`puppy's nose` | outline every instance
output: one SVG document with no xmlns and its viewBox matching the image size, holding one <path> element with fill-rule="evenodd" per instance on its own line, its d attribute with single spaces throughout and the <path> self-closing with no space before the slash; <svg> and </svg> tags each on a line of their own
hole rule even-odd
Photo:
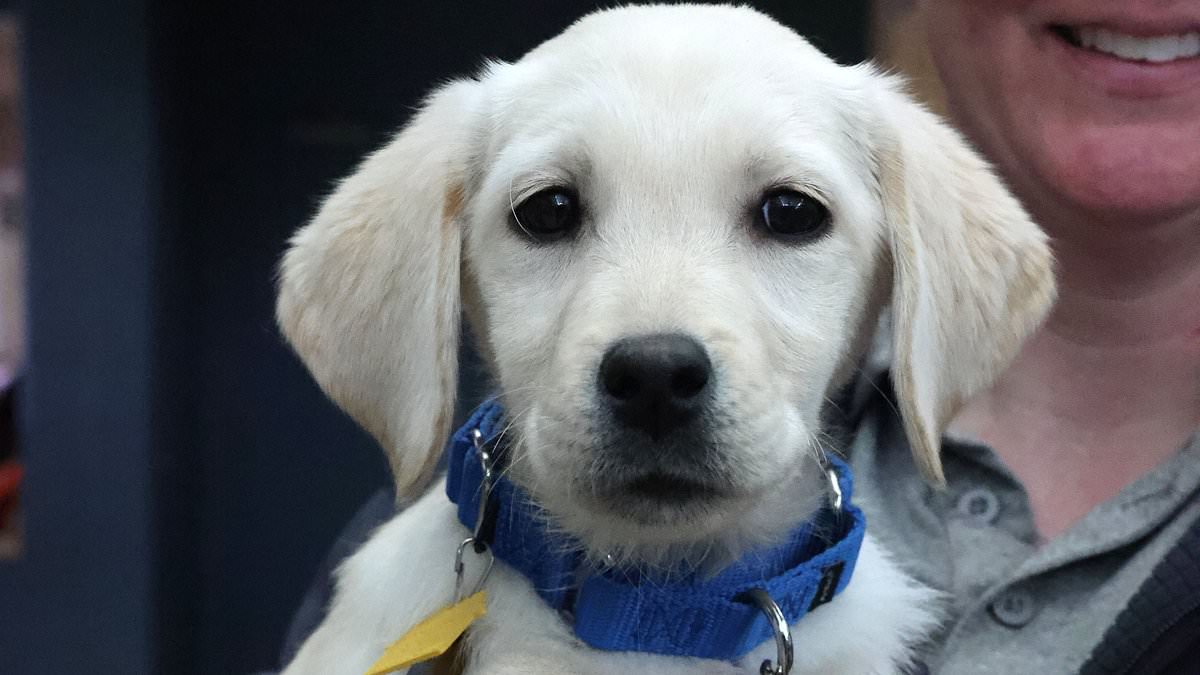
<svg viewBox="0 0 1200 675">
<path fill-rule="evenodd" d="M 693 338 L 679 334 L 653 334 L 620 340 L 609 348 L 602 359 L 599 371 L 600 388 L 617 420 L 625 426 L 643 431 L 657 439 L 686 423 L 696 416 L 703 404 L 711 373 L 711 363 L 703 346 Z"/>
</svg>

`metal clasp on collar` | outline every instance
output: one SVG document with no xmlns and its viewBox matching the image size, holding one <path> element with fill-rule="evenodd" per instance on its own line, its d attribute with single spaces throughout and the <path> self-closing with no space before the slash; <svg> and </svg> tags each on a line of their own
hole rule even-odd
<svg viewBox="0 0 1200 675">
<path fill-rule="evenodd" d="M 820 467 L 824 472 L 828 482 L 831 495 L 831 505 L 835 512 L 841 513 L 843 505 L 843 494 L 837 473 L 827 456 L 822 452 L 819 458 Z"/>
<path fill-rule="evenodd" d="M 746 595 L 755 602 L 766 616 L 771 625 L 774 634 L 777 650 L 777 659 L 774 663 L 768 659 L 763 661 L 760 668 L 760 675 L 789 675 L 793 662 L 793 644 L 789 625 L 781 609 L 764 589 L 756 588 L 746 591 Z"/>
<path fill-rule="evenodd" d="M 456 551 L 454 569 L 456 577 L 455 586 L 455 603 L 459 602 L 467 595 L 473 595 L 481 590 L 494 565 L 495 557 L 483 535 L 483 529 L 494 482 L 495 459 L 489 450 L 481 431 L 477 428 L 471 431 L 471 439 L 479 458 L 483 473 L 478 513 L 472 535 L 461 542 Z M 464 595 L 462 589 L 465 569 L 464 554 L 469 544 L 477 554 L 486 556 L 486 565 L 472 592 Z"/>
<path fill-rule="evenodd" d="M 465 569 L 464 554 L 467 547 L 477 541 L 474 537 L 468 537 L 457 547 L 454 566 L 455 576 L 456 574 L 454 601 L 456 604 L 469 595 L 473 595 L 482 589 L 493 567 L 495 558 L 490 548 L 485 545 L 482 554 L 486 556 L 485 568 L 470 594 L 463 594 L 462 589 Z"/>
<path fill-rule="evenodd" d="M 481 492 L 478 512 L 472 537 L 479 541 L 494 483 L 494 472 L 495 460 L 480 429 L 476 428 L 471 430 L 471 440 L 479 459 L 483 474 L 480 488 Z M 487 542 L 481 542 L 485 547 Z"/>
</svg>

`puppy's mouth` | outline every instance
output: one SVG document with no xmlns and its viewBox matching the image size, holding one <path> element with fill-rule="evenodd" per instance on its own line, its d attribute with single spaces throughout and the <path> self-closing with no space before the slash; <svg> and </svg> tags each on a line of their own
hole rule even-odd
<svg viewBox="0 0 1200 675">
<path fill-rule="evenodd" d="M 697 523 L 713 515 L 738 497 L 740 493 L 731 486 L 715 480 L 701 479 L 681 473 L 653 470 L 597 486 L 593 493 L 599 507 L 621 520 L 646 526 L 657 526 L 687 523 Z"/>
<path fill-rule="evenodd" d="M 681 505 L 701 501 L 715 501 L 728 496 L 728 490 L 712 484 L 684 477 L 661 472 L 652 472 L 626 482 L 618 488 L 616 497 L 623 496 L 627 498 L 665 505 Z"/>
</svg>

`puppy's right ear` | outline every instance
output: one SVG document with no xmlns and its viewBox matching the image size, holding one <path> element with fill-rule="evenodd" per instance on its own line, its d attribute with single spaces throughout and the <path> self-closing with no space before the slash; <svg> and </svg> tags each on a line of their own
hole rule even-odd
<svg viewBox="0 0 1200 675">
<path fill-rule="evenodd" d="M 370 156 L 325 200 L 314 220 L 294 235 L 282 262 L 276 315 L 283 332 L 323 390 L 382 445 L 390 458 L 398 493 L 404 495 L 424 485 L 433 470 L 450 428 L 456 389 L 460 306 L 460 256 L 465 164 L 469 155 L 470 121 L 478 107 L 479 83 L 459 80 L 436 90 L 413 120 L 388 145 Z"/>
</svg>

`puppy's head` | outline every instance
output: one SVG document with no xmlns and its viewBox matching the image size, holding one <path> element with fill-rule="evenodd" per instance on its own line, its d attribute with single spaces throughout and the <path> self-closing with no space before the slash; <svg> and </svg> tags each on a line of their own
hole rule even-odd
<svg viewBox="0 0 1200 675">
<path fill-rule="evenodd" d="M 337 188 L 313 221 L 296 235 L 283 263 L 278 313 L 285 333 L 325 391 L 374 435 L 389 453 L 401 491 L 426 480 L 447 434 L 455 387 L 460 311 L 465 308 L 500 386 L 514 440 L 512 475 L 565 527 L 596 552 L 646 558 L 688 553 L 696 546 L 734 549 L 775 536 L 805 517 L 820 499 L 821 412 L 830 395 L 852 375 L 885 303 L 893 306 L 894 381 L 916 460 L 931 480 L 941 480 L 938 438 L 962 399 L 990 382 L 1040 320 L 1054 295 L 1050 257 L 1044 237 L 981 160 L 952 132 L 898 91 L 897 83 L 865 67 L 839 67 L 787 29 L 746 8 L 677 6 L 628 8 L 592 14 L 516 63 L 491 65 L 478 78 L 450 83 L 434 93 L 414 121 Z"/>
</svg>

